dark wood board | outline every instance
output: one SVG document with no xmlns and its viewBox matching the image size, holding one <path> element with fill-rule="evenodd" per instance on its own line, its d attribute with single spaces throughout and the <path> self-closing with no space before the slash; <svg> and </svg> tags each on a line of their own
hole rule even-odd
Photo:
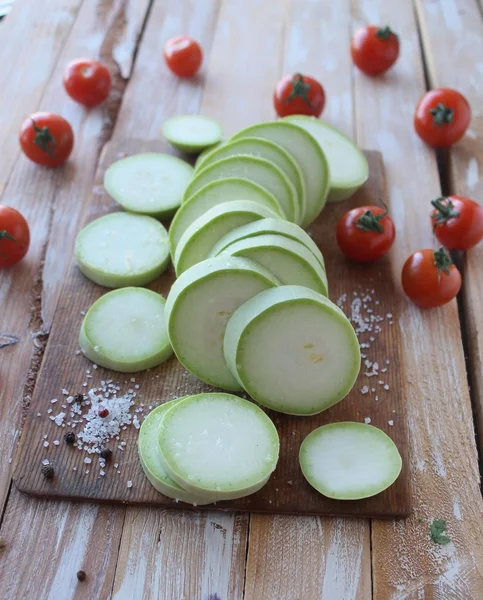
<svg viewBox="0 0 483 600">
<path fill-rule="evenodd" d="M 398 324 L 399 293 L 387 258 L 371 266 L 355 265 L 344 259 L 335 242 L 335 226 L 339 217 L 350 208 L 386 199 L 381 154 L 367 151 L 371 174 L 368 183 L 348 201 L 328 206 L 308 231 L 324 253 L 332 301 L 347 293 L 346 309 L 355 298 L 364 296 L 366 289 L 378 304 L 370 303 L 366 307 L 383 316 L 380 333 L 362 333 L 360 343 L 372 343 L 369 350 L 362 350 L 372 362 L 378 362 L 382 374 L 370 378 L 366 376 L 364 362 L 357 383 L 347 398 L 327 411 L 312 417 L 294 417 L 268 411 L 279 431 L 281 446 L 279 465 L 267 485 L 256 494 L 238 500 L 216 503 L 217 510 L 315 515 L 336 515 L 364 517 L 405 517 L 410 511 L 408 464 L 408 444 L 404 400 L 404 370 L 400 360 L 401 335 Z M 140 385 L 137 402 L 144 404 L 146 415 L 148 406 L 154 406 L 176 397 L 213 389 L 187 373 L 174 357 L 164 364 L 150 371 L 127 376 L 102 369 L 93 370 L 90 362 L 76 352 L 78 333 L 85 310 L 107 290 L 84 279 L 73 261 L 64 285 L 20 442 L 14 475 L 15 486 L 22 492 L 36 497 L 152 505 L 167 508 L 193 507 L 169 499 L 155 491 L 144 476 L 137 457 L 137 430 L 132 426 L 121 433 L 127 444 L 123 452 L 113 444 L 114 456 L 101 478 L 97 458 L 88 465 L 84 464 L 85 453 L 66 445 L 62 438 L 68 428 L 62 429 L 49 420 L 48 409 L 53 408 L 53 415 L 59 412 L 64 388 L 73 394 L 82 392 L 110 378 L 124 390 Z M 337 421 L 352 420 L 362 422 L 368 417 L 394 440 L 403 457 L 403 470 L 395 484 L 375 497 L 359 501 L 336 501 L 321 496 L 304 480 L 298 464 L 298 450 L 303 439 L 318 426 Z M 162 141 L 146 142 L 131 139 L 109 144 L 104 149 L 91 198 L 85 199 L 85 223 L 119 208 L 103 190 L 102 181 L 105 168 L 124 155 L 148 150 L 169 151 Z M 166 296 L 174 277 L 171 269 L 149 287 Z M 40 472 L 43 459 L 49 459 L 55 470 L 55 479 L 47 481 Z M 91 369 L 91 378 L 86 378 L 86 369 Z M 49 443 L 48 447 L 43 446 L 45 434 Z M 370 389 L 366 394 L 361 391 L 365 385 Z M 214 505 L 198 508 L 213 510 Z M 55 398 L 59 399 L 55 406 L 50 402 Z M 53 440 L 60 440 L 60 445 L 53 445 Z"/>
</svg>

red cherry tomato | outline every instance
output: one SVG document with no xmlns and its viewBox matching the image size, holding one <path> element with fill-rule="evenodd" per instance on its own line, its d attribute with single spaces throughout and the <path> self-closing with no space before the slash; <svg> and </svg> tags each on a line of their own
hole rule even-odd
<svg viewBox="0 0 483 600">
<path fill-rule="evenodd" d="M 442 306 L 456 297 L 461 287 L 461 276 L 444 247 L 438 250 L 426 249 L 416 252 L 407 259 L 402 270 L 402 285 L 405 292 L 412 301 L 423 308 L 432 308 Z"/>
<path fill-rule="evenodd" d="M 385 72 L 394 64 L 398 57 L 399 53 L 399 40 L 397 35 L 387 26 L 382 28 L 374 26 L 367 26 L 357 30 L 354 35 L 351 44 L 351 53 L 354 64 L 367 75 L 372 76 L 381 74 Z"/>
<path fill-rule="evenodd" d="M 182 77 L 189 77 L 194 75 L 199 69 L 202 63 L 203 55 L 200 45 L 193 39 L 185 35 L 180 35 L 171 39 L 165 44 L 164 51 L 164 57 L 169 68 L 176 75 Z"/>
<path fill-rule="evenodd" d="M 95 106 L 103 102 L 109 95 L 111 88 L 111 76 L 109 71 L 106 66 L 96 60 L 86 59 L 77 59 L 68 64 L 64 72 L 64 76 L 63 80 L 65 89 L 71 98 L 82 105 L 89 107 Z"/>
<path fill-rule="evenodd" d="M 418 103 L 414 118 L 414 126 L 417 133 L 422 140 L 432 147 L 446 148 L 457 142 L 465 134 L 471 119 L 471 108 L 465 97 L 457 91 L 447 88 L 442 88 L 427 92 Z"/>
<path fill-rule="evenodd" d="M 17 210 L 0 204 L 0 268 L 8 267 L 17 263 L 24 257 L 28 250 L 30 241 L 30 234 L 28 224 L 22 215 Z"/>
<path fill-rule="evenodd" d="M 280 117 L 297 114 L 308 115 L 318 117 L 321 115 L 325 105 L 325 93 L 324 89 L 320 83 L 311 77 L 297 73 L 293 75 L 286 75 L 278 82 L 274 91 L 273 100 L 276 113 Z"/>
<path fill-rule="evenodd" d="M 468 198 L 457 195 L 453 195 L 446 198 L 439 198 L 431 202 L 435 210 L 431 214 L 431 218 L 435 235 L 439 242 L 445 247 L 451 250 L 460 250 L 464 251 L 473 247 L 483 239 L 483 207 L 476 202 Z"/>
<path fill-rule="evenodd" d="M 74 140 L 74 135 L 70 124 L 61 116 L 46 112 L 40 112 L 31 115 L 22 124 L 19 135 L 19 141 L 24 154 L 31 160 L 40 165 L 50 167 L 55 167 L 64 163 L 67 159 L 72 151 Z"/>
<path fill-rule="evenodd" d="M 343 253 L 349 258 L 358 262 L 370 262 L 382 257 L 388 252 L 393 243 L 395 236 L 395 228 L 394 223 L 386 210 L 376 206 L 364 206 L 349 211 L 341 217 L 337 225 L 336 236 L 337 242 Z"/>
</svg>

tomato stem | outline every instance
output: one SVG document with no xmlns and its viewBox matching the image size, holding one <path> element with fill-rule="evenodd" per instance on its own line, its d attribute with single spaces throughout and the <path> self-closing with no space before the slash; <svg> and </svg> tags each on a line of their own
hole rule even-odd
<svg viewBox="0 0 483 600">
<path fill-rule="evenodd" d="M 34 142 L 39 148 L 45 152 L 52 158 L 54 157 L 53 151 L 55 148 L 55 139 L 47 126 L 40 128 L 38 127 L 33 119 L 31 119 L 33 128 L 35 132 Z"/>
<path fill-rule="evenodd" d="M 451 107 L 446 107 L 443 103 L 439 103 L 435 108 L 430 109 L 430 113 L 433 117 L 433 123 L 438 126 L 448 124 L 453 122 L 454 111 Z"/>
<path fill-rule="evenodd" d="M 1 230 L 3 231 L 0 231 L 0 241 L 3 239 L 7 239 L 14 242 L 17 242 L 16 238 L 15 238 L 5 230 Z"/>
<path fill-rule="evenodd" d="M 365 211 L 353 224 L 363 231 L 370 231 L 378 233 L 384 233 L 384 228 L 380 221 L 388 215 L 387 207 L 384 212 L 376 215 L 370 210 Z"/>
<path fill-rule="evenodd" d="M 441 246 L 437 251 L 433 251 L 433 258 L 434 264 L 437 269 L 438 273 L 438 283 L 440 280 L 442 270 L 446 276 L 450 274 L 450 267 L 453 263 L 452 259 L 446 250 Z"/>
<path fill-rule="evenodd" d="M 433 222 L 433 233 L 438 225 L 442 225 L 452 218 L 458 218 L 461 214 L 455 210 L 452 201 L 448 198 L 440 197 L 431 201 L 432 206 L 436 209 L 435 213 L 430 216 Z"/>
<path fill-rule="evenodd" d="M 392 35 L 397 36 L 391 29 L 387 24 L 385 27 L 382 27 L 377 30 L 376 34 L 378 38 L 384 41 L 388 39 Z"/>
<path fill-rule="evenodd" d="M 292 85 L 292 89 L 288 97 L 285 99 L 284 104 L 288 104 L 292 99 L 299 97 L 305 101 L 309 108 L 313 108 L 308 97 L 308 93 L 311 88 L 311 85 L 305 82 L 302 74 L 298 73 L 293 76 L 291 83 Z"/>
</svg>

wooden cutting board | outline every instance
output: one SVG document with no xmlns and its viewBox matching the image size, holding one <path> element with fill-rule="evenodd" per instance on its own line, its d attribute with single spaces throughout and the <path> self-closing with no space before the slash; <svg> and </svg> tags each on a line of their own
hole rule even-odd
<svg viewBox="0 0 483 600">
<path fill-rule="evenodd" d="M 361 373 L 350 395 L 331 409 L 312 417 L 295 417 L 268 411 L 279 432 L 281 445 L 279 463 L 269 482 L 261 491 L 245 498 L 217 503 L 215 509 L 224 510 L 314 515 L 335 515 L 377 517 L 408 516 L 410 509 L 408 466 L 408 440 L 405 415 L 404 368 L 400 360 L 401 333 L 398 324 L 400 290 L 396 288 L 389 260 L 383 259 L 374 265 L 362 266 L 347 262 L 335 243 L 335 226 L 339 217 L 349 208 L 386 201 L 381 155 L 376 152 L 366 152 L 370 167 L 369 181 L 354 197 L 345 202 L 328 206 L 309 231 L 325 256 L 331 298 L 356 320 L 355 329 L 371 328 L 359 334 L 363 356 Z M 59 303 L 21 438 L 14 476 L 14 483 L 20 491 L 37 497 L 155 505 L 164 508 L 194 508 L 167 498 L 155 491 L 145 477 L 140 467 L 137 454 L 137 429 L 131 425 L 122 433 L 121 440 L 109 445 L 114 454 L 101 477 L 97 454 L 89 464 L 84 462 L 86 453 L 64 443 L 63 436 L 70 428 L 56 425 L 50 418 L 62 411 L 69 412 L 62 389 L 74 396 L 111 379 L 125 391 L 135 388 L 137 406 L 147 414 L 150 408 L 171 399 L 212 389 L 186 372 L 175 357 L 151 371 L 127 376 L 100 368 L 96 369 L 78 351 L 77 337 L 84 313 L 106 290 L 85 279 L 78 270 L 73 259 Z M 375 497 L 359 501 L 337 501 L 323 497 L 304 480 L 298 462 L 298 451 L 303 438 L 320 425 L 345 420 L 369 422 L 385 431 L 395 442 L 403 456 L 403 470 L 395 484 Z M 73 202 L 85 202 L 85 223 L 119 208 L 102 189 L 104 169 L 123 156 L 147 150 L 169 151 L 163 141 L 126 140 L 106 145 L 102 155 L 91 199 L 73 198 Z M 149 287 L 166 297 L 174 278 L 173 268 Z M 47 460 L 55 467 L 55 478 L 47 481 L 41 473 L 42 463 Z M 200 509 L 213 510 L 214 504 Z M 120 441 L 127 442 L 120 450 Z"/>
</svg>

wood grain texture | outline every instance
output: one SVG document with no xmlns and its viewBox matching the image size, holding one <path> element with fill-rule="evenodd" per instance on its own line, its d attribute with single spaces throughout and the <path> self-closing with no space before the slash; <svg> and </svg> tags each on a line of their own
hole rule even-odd
<svg viewBox="0 0 483 600">
<path fill-rule="evenodd" d="M 59 53 L 64 45 L 74 23 L 83 0 L 49 0 L 48 19 L 45 18 L 45 5 L 35 0 L 22 0 L 14 5 L 12 10 L 0 29 L 0 53 L 2 68 L 0 72 L 0 130 L 2 134 L 2 159 L 0 163 L 0 194 L 2 193 L 14 164 L 20 152 L 18 141 L 18 132 L 23 121 L 29 114 L 38 110 L 49 110 L 49 106 L 43 97 L 46 86 L 59 58 Z M 24 37 L 28 31 L 31 37 Z"/>
<path fill-rule="evenodd" d="M 243 592 L 248 516 L 223 514 L 218 512 L 205 514 L 187 513 L 183 511 L 170 511 L 129 508 L 125 520 L 113 593 L 113 600 L 130 600 L 134 598 L 150 598 L 160 600 L 202 600 L 208 599 L 237 600 L 243 598 Z"/>
<path fill-rule="evenodd" d="M 469 100 L 472 110 L 472 119 L 467 135 L 449 151 L 449 183 L 451 192 L 467 196 L 483 204 L 483 152 L 481 144 L 483 133 L 483 112 L 481 108 L 481 98 L 483 91 L 483 20 L 476 2 L 457 3 L 453 0 L 448 0 L 435 4 L 421 0 L 416 3 L 422 34 L 431 87 L 451 87 L 461 92 Z M 478 437 L 480 457 L 483 453 L 483 317 L 480 307 L 483 290 L 482 266 L 483 262 L 483 243 L 464 255 L 464 276 L 463 297 L 466 333 L 468 346 L 470 378 L 474 412 Z"/>
<path fill-rule="evenodd" d="M 122 435 L 127 444 L 123 451 L 115 450 L 114 461 L 119 463 L 120 477 L 112 471 L 100 478 L 98 465 L 83 467 L 84 455 L 63 443 L 57 446 L 51 444 L 65 433 L 48 418 L 47 408 L 55 408 L 54 415 L 62 409 L 57 406 L 52 407 L 50 400 L 59 397 L 63 388 L 75 394 L 87 387 L 98 386 L 101 380 L 113 379 L 132 387 L 130 377 L 99 368 L 93 374 L 93 380 L 85 377 L 92 364 L 76 352 L 82 315 L 106 290 L 86 280 L 73 262 L 64 286 L 20 443 L 20 455 L 13 479 L 20 491 L 42 497 L 55 497 L 156 505 L 175 508 L 178 503 L 156 492 L 144 476 L 137 457 L 137 431 L 133 426 Z M 353 390 L 344 401 L 316 416 L 301 418 L 269 412 L 279 432 L 281 447 L 277 470 L 261 491 L 245 498 L 217 503 L 218 509 L 277 513 L 382 516 L 406 516 L 409 511 L 408 473 L 406 467 L 394 485 L 375 497 L 355 502 L 330 500 L 317 493 L 304 479 L 298 463 L 298 450 L 303 439 L 318 426 L 335 421 L 362 421 L 368 416 L 374 425 L 384 430 L 394 439 L 402 454 L 406 457 L 407 439 L 405 428 L 404 406 L 398 393 L 401 385 L 397 370 L 388 366 L 377 383 L 365 375 L 364 367 Z M 371 204 L 384 196 L 380 157 L 369 153 L 370 181 L 348 204 L 329 207 L 319 219 L 311 225 L 310 234 L 323 251 L 327 264 L 327 274 L 335 300 L 345 293 L 360 300 L 374 287 L 379 303 L 378 314 L 398 313 L 398 306 L 393 302 L 394 288 L 388 263 L 381 262 L 377 271 L 358 268 L 345 261 L 333 238 L 336 222 L 348 206 Z M 174 356 L 167 362 L 148 372 L 137 373 L 134 379 L 139 386 L 140 402 L 154 406 L 176 397 L 213 390 L 187 373 Z M 379 334 L 371 350 L 371 360 L 382 366 L 387 359 L 393 365 L 399 364 L 400 331 L 387 325 Z M 101 179 L 104 169 L 122 155 L 163 148 L 162 142 L 126 141 L 110 142 L 98 172 Z M 108 195 L 99 189 L 94 197 L 87 218 L 87 222 L 117 208 Z M 149 287 L 166 297 L 175 278 L 171 269 Z M 40 472 L 42 458 L 48 458 L 55 466 L 57 477 L 52 481 L 46 481 Z M 362 387 L 367 384 L 376 386 L 373 393 L 361 394 Z M 367 333 L 359 341 L 366 343 L 371 339 Z M 43 448 L 45 434 L 50 447 Z M 132 488 L 126 488 L 127 481 L 132 481 Z"/>
<path fill-rule="evenodd" d="M 1 531 L 7 547 L 0 551 L 0 598 L 5 599 L 72 600 L 104 600 L 110 596 L 116 563 L 123 517 L 123 512 L 116 507 L 100 506 L 93 504 L 55 503 L 47 501 L 34 501 L 12 490 Z M 76 575 L 80 569 L 88 575 L 84 582 L 79 582 Z"/>
<path fill-rule="evenodd" d="M 0 375 L 3 383 L 0 389 L 0 455 L 11 457 L 15 449 L 22 418 L 22 399 L 27 405 L 30 398 L 31 387 L 38 369 L 46 336 L 50 328 L 67 267 L 70 262 L 76 233 L 85 205 L 82 201 L 89 194 L 103 137 L 110 128 L 109 119 L 113 104 L 88 111 L 68 98 L 63 90 L 62 75 L 65 64 L 77 56 L 101 56 L 114 69 L 111 58 L 113 49 L 123 47 L 125 53 L 134 51 L 131 38 L 125 38 L 121 20 L 127 3 L 99 0 L 83 5 L 50 80 L 45 88 L 44 101 L 52 111 L 62 114 L 68 119 L 76 133 L 76 141 L 72 157 L 63 168 L 55 169 L 42 169 L 22 157 L 17 161 L 1 198 L 1 202 L 14 207 L 20 211 L 31 225 L 31 242 L 27 258 L 14 269 L 2 270 L 0 274 L 0 299 L 2 307 L 0 335 L 9 336 L 18 342 L 1 348 Z M 0 507 L 8 489 L 11 471 L 8 464 L 0 472 Z M 147 7 L 147 2 L 140 2 L 136 21 L 139 32 Z"/>
<path fill-rule="evenodd" d="M 422 311 L 409 303 L 403 305 L 399 320 L 404 339 L 401 368 L 405 371 L 405 385 L 401 391 L 407 403 L 414 516 L 406 521 L 387 523 L 375 521 L 372 529 L 373 591 L 375 600 L 426 598 L 480 598 L 483 587 L 483 540 L 482 503 L 473 425 L 456 302 L 437 310 Z M 371 79 L 357 72 L 355 79 L 358 142 L 381 150 L 384 156 L 392 215 L 399 227 L 391 259 L 396 279 L 407 256 L 416 249 L 433 246 L 431 228 L 428 222 L 428 201 L 441 193 L 434 152 L 422 143 L 412 129 L 412 118 L 417 101 L 424 92 L 424 79 L 414 12 L 410 3 L 389 3 L 381 1 L 353 3 L 355 26 L 361 23 L 390 23 L 402 39 L 402 51 L 396 66 L 383 77 Z M 433 544 L 429 532 L 430 523 L 437 518 L 446 519 L 452 543 L 444 547 Z"/>
</svg>

